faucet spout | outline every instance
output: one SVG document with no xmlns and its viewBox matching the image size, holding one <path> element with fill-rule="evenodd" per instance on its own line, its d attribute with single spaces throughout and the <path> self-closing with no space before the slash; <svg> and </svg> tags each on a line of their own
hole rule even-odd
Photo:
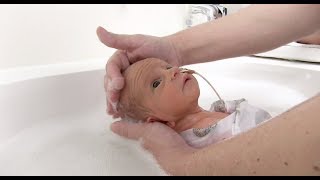
<svg viewBox="0 0 320 180">
<path fill-rule="evenodd" d="M 219 4 L 191 4 L 193 5 L 189 5 L 189 13 L 186 22 L 187 27 L 189 27 L 206 22 L 216 19 L 220 18 L 227 15 L 227 8 Z"/>
</svg>

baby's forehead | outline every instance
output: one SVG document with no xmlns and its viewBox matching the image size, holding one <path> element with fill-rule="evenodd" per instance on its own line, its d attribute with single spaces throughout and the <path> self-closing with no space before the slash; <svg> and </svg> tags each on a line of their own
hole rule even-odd
<svg viewBox="0 0 320 180">
<path fill-rule="evenodd" d="M 155 68 L 163 66 L 167 66 L 168 64 L 167 62 L 159 59 L 153 58 L 149 58 L 136 62 L 131 65 L 125 70 L 123 74 L 125 78 L 125 86 L 121 93 L 122 101 L 128 101 L 129 99 L 125 97 L 129 96 L 127 97 L 135 96 L 133 97 L 140 96 L 138 95 L 140 91 L 143 91 L 141 87 L 145 85 L 148 78 L 154 71 L 152 70 Z"/>
<path fill-rule="evenodd" d="M 138 66 L 147 65 L 147 64 L 152 66 L 149 67 L 155 67 L 163 65 L 167 65 L 168 63 L 165 61 L 160 59 L 154 58 L 149 58 L 142 60 L 136 63 L 133 63 L 137 65 Z"/>
<path fill-rule="evenodd" d="M 163 66 L 170 65 L 165 61 L 160 59 L 154 58 L 147 58 L 149 59 L 145 59 L 132 64 L 132 65 L 129 66 L 127 70 L 128 71 L 131 73 L 136 73 L 137 71 L 141 71 L 149 69 L 151 69 Z"/>
</svg>

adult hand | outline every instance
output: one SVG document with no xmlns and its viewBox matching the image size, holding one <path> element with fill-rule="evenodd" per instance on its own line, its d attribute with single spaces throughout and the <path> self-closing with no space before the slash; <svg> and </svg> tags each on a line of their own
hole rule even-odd
<svg viewBox="0 0 320 180">
<path fill-rule="evenodd" d="M 121 136 L 131 139 L 136 140 L 140 140 L 143 147 L 152 153 L 162 168 L 168 173 L 172 175 L 181 175 L 186 174 L 186 168 L 187 168 L 193 153 L 197 150 L 188 145 L 181 136 L 169 127 L 163 124 L 158 122 L 148 123 L 137 123 L 129 122 L 122 120 L 115 122 L 111 125 L 111 130 L 115 133 Z"/>
<path fill-rule="evenodd" d="M 124 87 L 124 79 L 121 73 L 123 71 L 131 64 L 137 61 L 147 58 L 151 57 L 158 58 L 164 60 L 173 65 L 178 66 L 182 65 L 181 60 L 179 54 L 173 44 L 168 37 L 159 37 L 143 35 L 125 35 L 115 34 L 107 31 L 101 27 L 97 27 L 97 34 L 101 42 L 107 46 L 112 48 L 119 49 L 111 57 L 108 61 L 106 65 L 105 85 L 105 89 L 107 97 L 107 112 L 115 118 L 121 116 L 117 111 L 117 106 L 119 99 L 120 90 Z"/>
</svg>

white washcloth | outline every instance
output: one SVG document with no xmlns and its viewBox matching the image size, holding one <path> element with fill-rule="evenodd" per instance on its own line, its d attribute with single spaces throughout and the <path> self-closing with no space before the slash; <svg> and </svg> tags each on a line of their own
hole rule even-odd
<svg viewBox="0 0 320 180">
<path fill-rule="evenodd" d="M 210 111 L 222 112 L 231 113 L 231 114 L 223 119 L 212 125 L 206 128 L 197 129 L 195 128 L 186 130 L 180 133 L 187 143 L 194 147 L 199 148 L 206 146 L 210 144 L 215 143 L 233 136 L 246 131 L 267 120 L 271 118 L 271 115 L 267 112 L 261 109 L 251 105 L 244 99 L 229 101 L 215 101 L 211 106 Z"/>
</svg>

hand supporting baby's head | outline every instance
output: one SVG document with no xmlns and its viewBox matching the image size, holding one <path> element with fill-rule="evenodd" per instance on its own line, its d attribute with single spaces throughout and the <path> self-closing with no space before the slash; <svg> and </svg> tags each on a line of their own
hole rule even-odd
<svg viewBox="0 0 320 180">
<path fill-rule="evenodd" d="M 136 62 L 127 68 L 123 73 L 125 80 L 125 86 L 121 92 L 120 95 L 119 109 L 120 113 L 132 119 L 141 120 L 149 122 L 156 121 L 164 122 L 170 126 L 174 126 L 174 122 L 184 117 L 190 110 L 198 105 L 198 100 L 200 92 L 197 80 L 190 74 L 186 73 L 182 73 L 178 67 L 173 67 L 164 61 L 156 58 L 149 58 Z"/>
</svg>

